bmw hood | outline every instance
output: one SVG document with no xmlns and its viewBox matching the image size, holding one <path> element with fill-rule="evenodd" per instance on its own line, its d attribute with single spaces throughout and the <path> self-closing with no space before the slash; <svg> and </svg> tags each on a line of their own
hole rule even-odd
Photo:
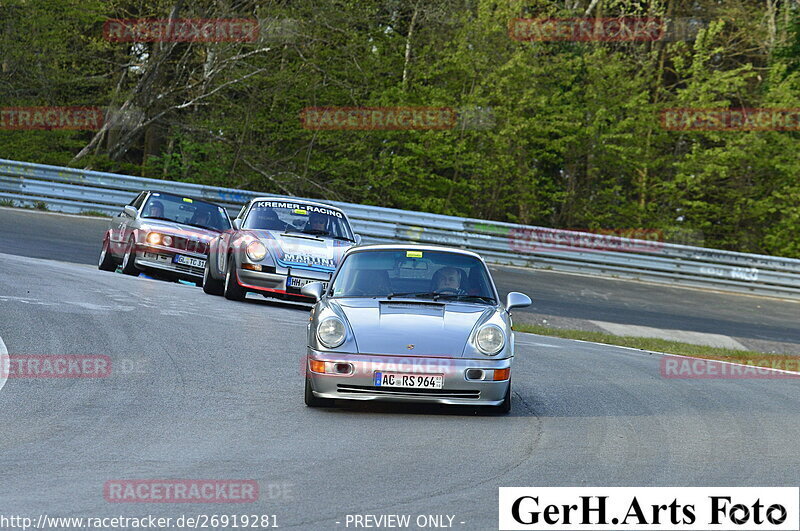
<svg viewBox="0 0 800 531">
<path fill-rule="evenodd" d="M 474 327 L 494 313 L 494 308 L 469 304 L 451 303 L 436 303 L 428 301 L 402 301 L 353 298 L 332 302 L 347 319 L 360 353 L 387 355 L 444 357 L 463 357 L 467 342 Z"/>
<path fill-rule="evenodd" d="M 329 273 L 333 271 L 341 260 L 343 254 L 352 244 L 351 242 L 322 237 L 293 233 L 285 233 L 281 231 L 259 230 L 249 230 L 249 234 L 261 240 L 266 246 L 275 262 L 278 266 L 321 271 Z"/>
<path fill-rule="evenodd" d="M 143 221 L 141 229 L 147 232 L 152 231 L 175 236 L 176 235 L 187 239 L 200 241 L 207 243 L 220 234 L 219 232 L 190 225 L 181 224 L 181 223 L 147 219 Z"/>
</svg>

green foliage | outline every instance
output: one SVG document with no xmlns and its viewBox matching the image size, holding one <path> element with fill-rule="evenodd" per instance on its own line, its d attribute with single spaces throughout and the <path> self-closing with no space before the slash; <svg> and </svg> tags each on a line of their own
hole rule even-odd
<svg viewBox="0 0 800 531">
<path fill-rule="evenodd" d="M 202 1 L 154 0 L 16 0 L 3 2 L 0 14 L 0 96 L 5 106 L 91 105 L 128 111 L 106 131 L 0 131 L 0 150 L 3 157 L 183 181 L 372 204 L 462 216 L 575 229 L 651 228 L 672 235 L 698 234 L 707 246 L 800 257 L 800 163 L 796 131 L 667 131 L 661 126 L 659 111 L 670 108 L 800 108 L 800 22 L 789 1 L 775 0 L 773 13 L 766 4 L 747 0 L 654 0 L 650 1 L 602 0 L 594 4 L 593 16 L 662 16 L 704 23 L 696 38 L 637 43 L 613 42 L 518 42 L 508 36 L 508 22 L 515 17 L 581 17 L 591 1 L 511 0 L 265 0 Z M 103 24 L 108 18 L 167 17 L 172 13 L 185 18 L 260 18 L 265 24 L 258 42 L 116 43 L 103 39 Z M 446 131 L 317 131 L 302 128 L 300 113 L 307 106 L 442 106 L 461 111 L 462 125 Z M 471 112 L 484 113 L 480 126 L 464 118 Z"/>
</svg>

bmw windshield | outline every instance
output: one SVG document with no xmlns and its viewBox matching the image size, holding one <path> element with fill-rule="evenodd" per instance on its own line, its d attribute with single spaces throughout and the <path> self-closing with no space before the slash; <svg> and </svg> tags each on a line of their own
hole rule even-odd
<svg viewBox="0 0 800 531">
<path fill-rule="evenodd" d="M 331 286 L 333 297 L 411 298 L 496 304 L 497 299 L 486 268 L 482 261 L 470 255 L 440 251 L 416 250 L 392 250 L 355 251 L 346 257 Z"/>
<path fill-rule="evenodd" d="M 145 204 L 141 216 L 143 218 L 175 222 L 221 232 L 231 228 L 231 224 L 225 209 L 214 204 L 199 200 L 166 193 L 152 193 Z"/>
</svg>

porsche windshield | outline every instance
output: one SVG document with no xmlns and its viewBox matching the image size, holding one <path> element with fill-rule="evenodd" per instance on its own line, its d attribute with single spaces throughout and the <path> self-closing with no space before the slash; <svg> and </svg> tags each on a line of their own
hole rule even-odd
<svg viewBox="0 0 800 531">
<path fill-rule="evenodd" d="M 340 211 L 326 207 L 289 201 L 257 201 L 252 205 L 242 226 L 243 229 L 274 230 L 290 233 L 299 233 L 336 238 L 351 241 L 355 240 L 353 234 L 345 217 Z"/>
<path fill-rule="evenodd" d="M 217 231 L 224 231 L 231 228 L 231 223 L 224 208 L 204 201 L 165 193 L 152 193 L 143 208 L 141 217 L 175 222 Z"/>
<path fill-rule="evenodd" d="M 484 264 L 477 258 L 468 255 L 441 251 L 405 250 L 380 250 L 355 252 L 346 257 L 333 283 L 332 292 L 334 297 L 414 298 L 496 304 L 496 296 Z"/>
</svg>

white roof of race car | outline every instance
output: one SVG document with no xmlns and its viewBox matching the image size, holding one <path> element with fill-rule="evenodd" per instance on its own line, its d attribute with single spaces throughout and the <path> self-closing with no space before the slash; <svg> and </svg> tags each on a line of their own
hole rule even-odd
<svg viewBox="0 0 800 531">
<path fill-rule="evenodd" d="M 344 213 L 342 209 L 327 203 L 323 203 L 300 198 L 275 196 L 264 196 L 251 199 L 248 203 L 248 205 L 259 201 L 282 202 L 286 202 L 291 201 L 306 204 L 322 207 L 338 211 Z"/>
</svg>

